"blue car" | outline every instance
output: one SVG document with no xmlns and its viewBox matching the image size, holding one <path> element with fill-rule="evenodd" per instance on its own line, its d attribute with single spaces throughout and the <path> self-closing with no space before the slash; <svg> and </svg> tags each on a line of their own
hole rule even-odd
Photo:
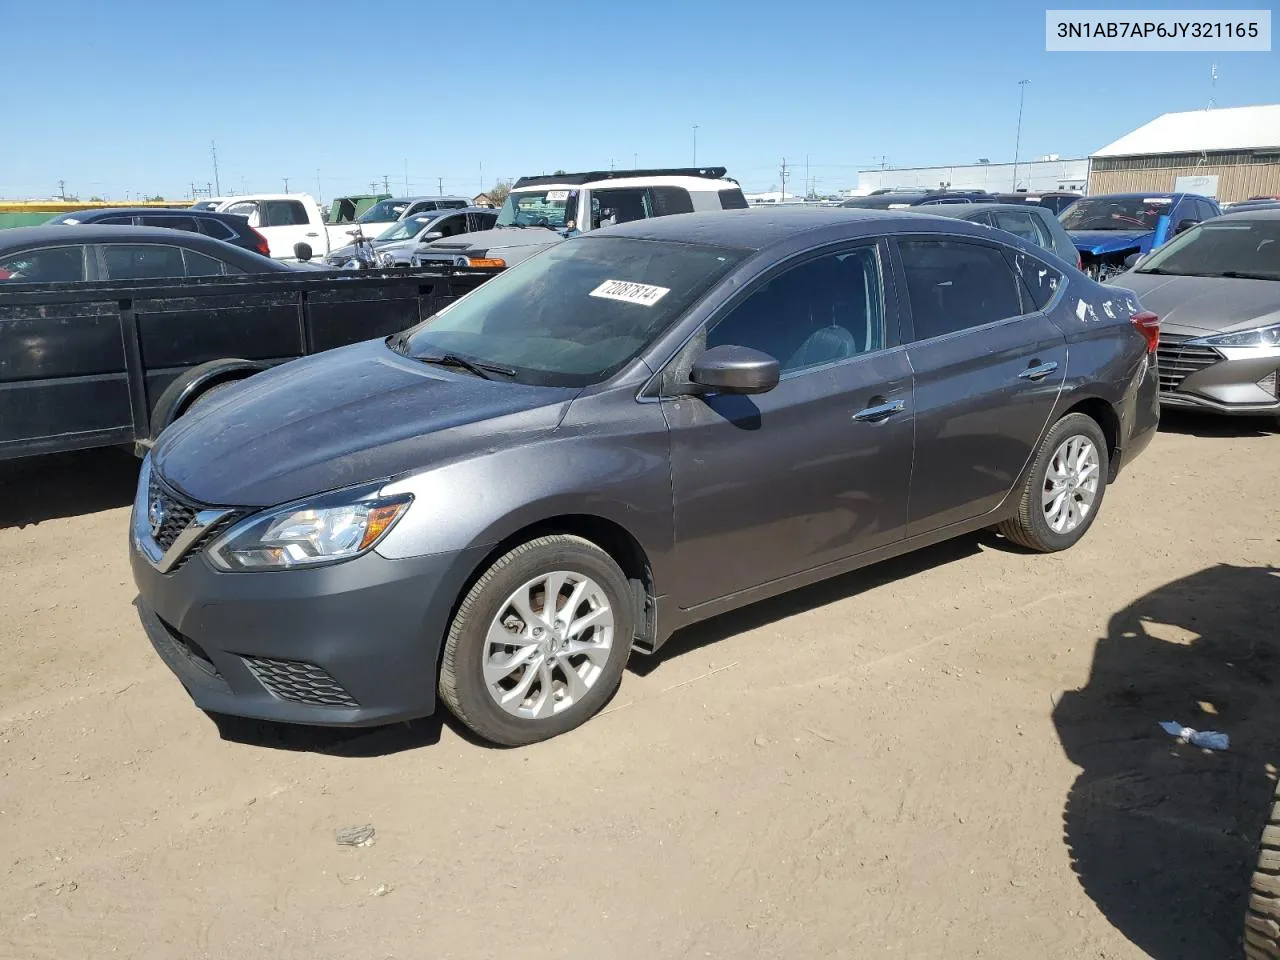
<svg viewBox="0 0 1280 960">
<path fill-rule="evenodd" d="M 1126 260 L 1135 254 L 1144 255 L 1173 236 L 1203 221 L 1219 216 L 1222 212 L 1215 200 L 1194 194 L 1151 192 L 1092 196 L 1079 199 L 1061 214 L 1060 220 L 1079 252 L 1083 271 L 1099 282 L 1126 269 Z"/>
</svg>

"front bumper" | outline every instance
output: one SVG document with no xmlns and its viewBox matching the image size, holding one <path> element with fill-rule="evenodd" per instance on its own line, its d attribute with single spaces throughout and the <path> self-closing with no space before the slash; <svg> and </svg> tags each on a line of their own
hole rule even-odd
<svg viewBox="0 0 1280 960">
<path fill-rule="evenodd" d="M 1261 416 L 1280 414 L 1280 398 L 1275 380 L 1280 377 L 1280 348 L 1216 347 L 1201 345 L 1183 337 L 1163 337 L 1158 354 L 1161 389 L 1160 400 L 1164 407 L 1190 408 L 1230 415 Z"/>
<path fill-rule="evenodd" d="M 139 594 L 136 604 L 143 627 L 155 648 L 201 709 L 244 717 L 325 726 L 369 726 L 430 715 L 436 708 L 436 675 L 441 645 L 457 598 L 482 550 L 391 561 L 374 552 L 346 562 L 308 570 L 242 573 L 217 572 L 200 554 L 167 575 L 161 573 L 131 544 L 131 566 Z"/>
</svg>

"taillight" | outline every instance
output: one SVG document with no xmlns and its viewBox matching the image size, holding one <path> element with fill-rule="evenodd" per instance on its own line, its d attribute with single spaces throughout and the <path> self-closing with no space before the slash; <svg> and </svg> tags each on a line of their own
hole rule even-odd
<svg viewBox="0 0 1280 960">
<path fill-rule="evenodd" d="M 249 229 L 256 240 L 256 247 L 258 252 L 264 256 L 270 256 L 270 249 L 268 240 L 259 232 L 251 226 Z"/>
<path fill-rule="evenodd" d="M 1146 339 L 1149 353 L 1154 353 L 1158 349 L 1160 330 L 1160 319 L 1158 315 L 1149 311 L 1139 311 L 1131 316 L 1130 321 Z"/>
</svg>

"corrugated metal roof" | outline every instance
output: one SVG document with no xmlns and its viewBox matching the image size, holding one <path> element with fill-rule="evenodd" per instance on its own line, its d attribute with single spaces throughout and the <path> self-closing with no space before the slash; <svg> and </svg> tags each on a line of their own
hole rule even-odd
<svg viewBox="0 0 1280 960">
<path fill-rule="evenodd" d="M 1280 104 L 1169 113 L 1161 116 L 1093 153 L 1092 157 L 1107 157 L 1183 153 L 1205 151 L 1243 150 L 1280 147 Z"/>
</svg>

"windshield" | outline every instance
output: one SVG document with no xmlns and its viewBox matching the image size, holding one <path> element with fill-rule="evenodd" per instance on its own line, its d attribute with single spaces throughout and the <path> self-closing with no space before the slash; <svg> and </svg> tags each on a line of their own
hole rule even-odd
<svg viewBox="0 0 1280 960">
<path fill-rule="evenodd" d="M 409 201 L 383 200 L 376 204 L 359 217 L 356 222 L 363 223 L 396 221 L 409 206 Z"/>
<path fill-rule="evenodd" d="M 1159 217 L 1170 213 L 1172 206 L 1171 198 L 1131 198 L 1098 197 L 1079 199 L 1061 214 L 1060 219 L 1066 230 L 1127 231 L 1155 229 Z"/>
<path fill-rule="evenodd" d="M 741 250 L 610 237 L 589 237 L 562 243 L 495 277 L 392 342 L 404 354 L 421 359 L 454 354 L 476 363 L 511 368 L 516 381 L 536 385 L 580 387 L 608 379 L 646 347 L 745 255 Z"/>
<path fill-rule="evenodd" d="M 387 241 L 411 239 L 430 223 L 433 217 L 429 215 L 423 216 L 416 215 L 394 224 L 375 239 L 379 241 Z"/>
<path fill-rule="evenodd" d="M 1149 256 L 1136 272 L 1194 276 L 1236 276 L 1280 281 L 1280 220 L 1215 220 L 1188 230 Z"/>
<path fill-rule="evenodd" d="M 531 191 L 508 194 L 496 221 L 497 226 L 535 227 L 540 226 L 561 229 L 574 226 L 576 218 L 577 192 L 565 189 L 540 191 Z"/>
</svg>

